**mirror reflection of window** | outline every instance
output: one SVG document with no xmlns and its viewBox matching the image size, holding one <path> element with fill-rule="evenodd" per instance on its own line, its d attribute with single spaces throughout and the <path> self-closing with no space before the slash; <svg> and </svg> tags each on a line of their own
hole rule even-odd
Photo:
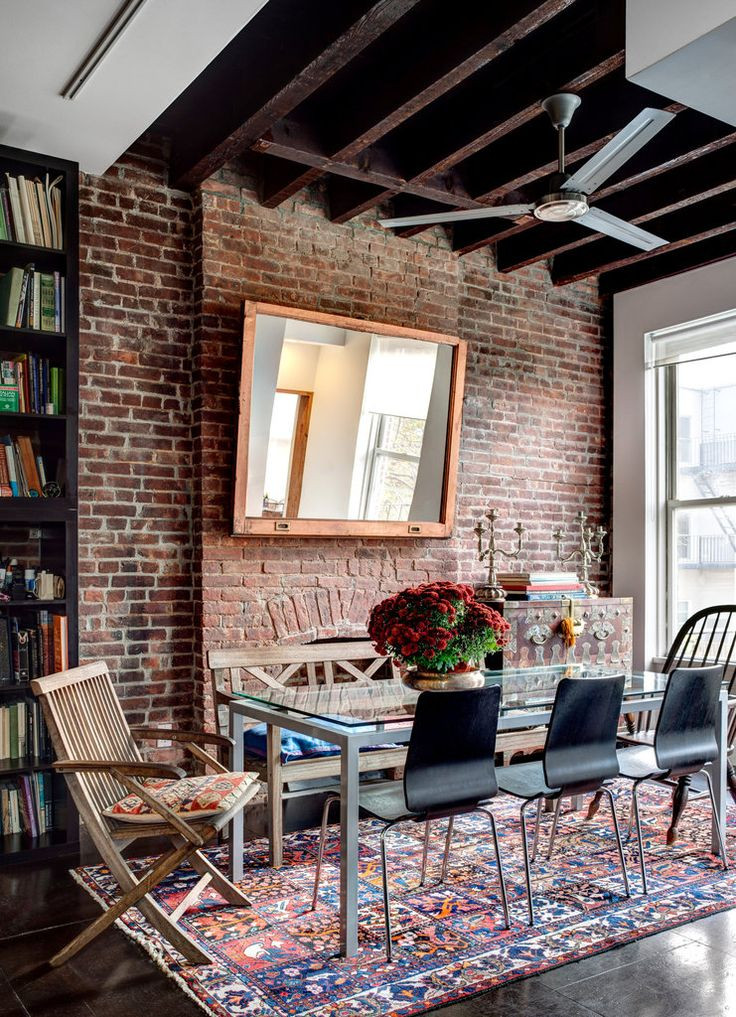
<svg viewBox="0 0 736 1017">
<path fill-rule="evenodd" d="M 384 414 L 371 414 L 370 451 L 366 461 L 362 518 L 377 520 L 408 520 L 420 462 L 425 420 Z"/>
</svg>

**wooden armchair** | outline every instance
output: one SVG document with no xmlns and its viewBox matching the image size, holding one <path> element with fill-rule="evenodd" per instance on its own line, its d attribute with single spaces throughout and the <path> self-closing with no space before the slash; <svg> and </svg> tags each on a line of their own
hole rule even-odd
<svg viewBox="0 0 736 1017">
<path fill-rule="evenodd" d="M 250 903 L 201 851 L 257 792 L 256 773 L 232 773 L 204 748 L 207 744 L 229 749 L 232 740 L 217 734 L 128 726 L 104 661 L 99 661 L 32 681 L 31 689 L 40 700 L 57 759 L 54 768 L 65 774 L 72 797 L 101 856 L 122 890 L 122 897 L 50 960 L 51 966 L 59 966 L 75 955 L 135 904 L 153 926 L 191 963 L 210 964 L 212 960 L 177 923 L 180 917 L 210 883 L 231 906 L 248 907 Z M 214 775 L 188 778 L 178 766 L 143 761 L 135 739 L 169 739 L 182 742 L 194 756 L 214 771 Z M 201 877 L 171 915 L 165 912 L 149 894 L 156 884 L 186 861 Z M 172 845 L 141 874 L 135 875 L 122 855 L 126 847 L 141 837 L 165 837 Z"/>
<path fill-rule="evenodd" d="M 228 704 L 233 694 L 247 686 L 262 685 L 272 688 L 306 684 L 315 685 L 346 681 L 365 686 L 387 674 L 397 678 L 395 666 L 389 658 L 381 657 L 367 640 L 343 643 L 210 650 L 208 654 L 208 665 L 212 673 L 213 697 L 219 731 L 223 736 L 229 732 Z M 305 780 L 324 779 L 334 787 L 334 778 L 340 775 L 340 757 L 320 755 L 283 761 L 279 733 L 279 744 L 271 744 L 264 736 L 262 758 L 254 757 L 246 751 L 246 765 L 266 779 L 268 787 L 267 805 L 272 847 L 271 865 L 278 867 L 283 863 L 283 801 L 298 793 L 285 790 L 287 783 Z M 404 766 L 407 746 L 376 747 L 361 752 L 359 766 L 361 772 Z"/>
</svg>

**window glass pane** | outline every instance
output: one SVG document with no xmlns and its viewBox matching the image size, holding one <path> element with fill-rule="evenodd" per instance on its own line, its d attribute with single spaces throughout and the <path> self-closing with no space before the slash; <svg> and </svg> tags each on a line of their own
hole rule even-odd
<svg viewBox="0 0 736 1017">
<path fill-rule="evenodd" d="M 683 509 L 677 509 L 674 514 L 674 559 L 672 573 L 671 603 L 673 607 L 673 620 L 676 625 L 685 620 L 682 616 L 687 611 L 686 617 L 705 607 L 734 602 L 736 598 L 736 506 L 714 506 Z"/>
<path fill-rule="evenodd" d="M 426 421 L 422 419 L 389 415 L 383 415 L 379 439 L 379 447 L 385 450 L 418 457 L 421 455 L 423 434 Z"/>
<path fill-rule="evenodd" d="M 377 453 L 374 460 L 366 518 L 373 520 L 408 520 L 415 487 L 418 469 L 418 462 L 394 458 L 390 455 Z"/>
<path fill-rule="evenodd" d="M 676 366 L 677 404 L 677 463 L 676 496 L 678 500 L 698 499 L 736 495 L 736 355 L 730 355 Z"/>
</svg>

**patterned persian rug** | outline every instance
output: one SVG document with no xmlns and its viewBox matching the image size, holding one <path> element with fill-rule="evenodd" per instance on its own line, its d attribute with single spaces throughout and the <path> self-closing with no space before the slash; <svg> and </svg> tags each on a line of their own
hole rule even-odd
<svg viewBox="0 0 736 1017">
<path fill-rule="evenodd" d="M 434 823 L 427 883 L 417 890 L 424 827 L 407 823 L 388 836 L 395 940 L 394 962 L 388 965 L 385 954 L 377 821 L 361 823 L 360 872 L 360 953 L 348 962 L 337 958 L 338 845 L 333 827 L 317 911 L 309 911 L 317 845 L 316 831 L 288 836 L 283 869 L 269 870 L 265 841 L 246 844 L 246 873 L 242 886 L 253 905 L 248 909 L 228 908 L 213 890 L 181 919 L 190 934 L 217 960 L 212 966 L 189 967 L 134 909 L 118 923 L 205 1011 L 217 1017 L 360 1017 L 416 1014 L 652 934 L 736 906 L 736 868 L 724 873 L 718 860 L 708 853 L 710 822 L 706 801 L 691 802 L 683 817 L 679 842 L 671 849 L 664 845 L 670 797 L 666 789 L 644 786 L 641 791 L 650 894 L 642 897 L 635 837 L 626 850 L 633 897 L 625 899 L 606 802 L 593 822 L 584 821 L 585 812 L 563 812 L 551 862 L 544 857 L 551 816 L 544 816 L 540 843 L 543 855 L 532 871 L 538 926 L 527 927 L 517 802 L 501 795 L 493 805 L 498 824 L 512 916 L 512 929 L 504 930 L 488 822 L 482 815 L 462 817 L 456 822 L 449 876 L 444 885 L 438 885 L 445 822 Z M 76 876 L 104 907 L 114 901 L 118 888 L 105 866 L 78 869 Z M 171 877 L 155 894 L 164 908 L 173 909 L 196 881 L 188 867 Z M 728 853 L 736 861 L 736 809 L 729 807 Z M 625 830 L 628 794 L 622 787 L 620 811 Z M 211 855 L 225 869 L 228 849 L 217 849 Z"/>
</svg>

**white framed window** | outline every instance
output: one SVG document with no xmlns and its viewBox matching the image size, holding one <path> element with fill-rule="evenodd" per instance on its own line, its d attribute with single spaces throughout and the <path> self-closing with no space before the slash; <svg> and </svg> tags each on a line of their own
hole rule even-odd
<svg viewBox="0 0 736 1017">
<path fill-rule="evenodd" d="M 408 520 L 414 494 L 421 457 L 425 420 L 382 413 L 372 413 L 370 417 L 369 450 L 366 460 L 363 487 L 362 518 L 381 520 Z"/>
<path fill-rule="evenodd" d="M 684 620 L 699 609 L 719 604 L 736 602 L 736 311 L 646 335 L 647 367 L 654 370 L 657 413 L 657 541 L 661 590 L 658 599 L 662 607 L 657 641 L 659 653 L 664 653 Z"/>
</svg>

